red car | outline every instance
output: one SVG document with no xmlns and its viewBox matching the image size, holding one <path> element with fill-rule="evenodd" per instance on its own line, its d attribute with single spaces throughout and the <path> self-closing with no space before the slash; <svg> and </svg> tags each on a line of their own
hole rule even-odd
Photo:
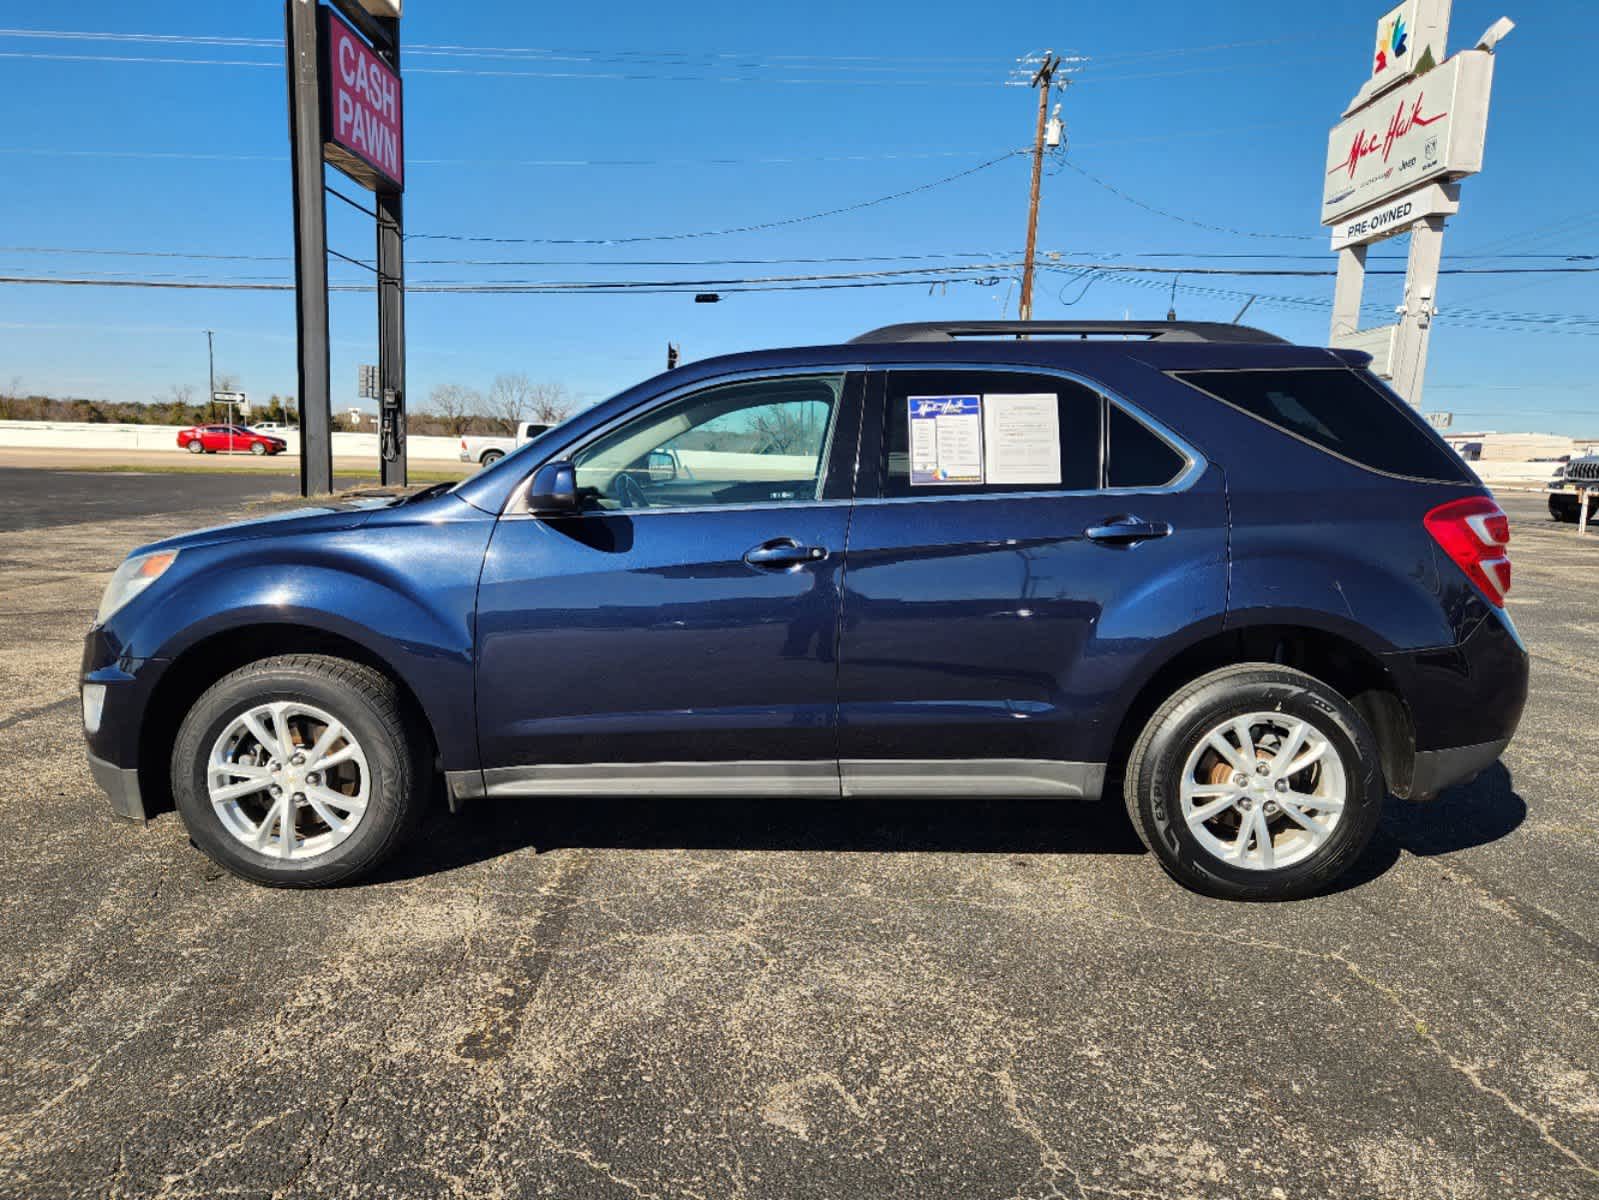
<svg viewBox="0 0 1599 1200">
<path fill-rule="evenodd" d="M 260 434 L 238 425 L 204 425 L 182 429 L 177 435 L 177 444 L 191 453 L 248 452 L 257 455 L 274 455 L 286 450 L 286 440 L 268 435 Z"/>
</svg>

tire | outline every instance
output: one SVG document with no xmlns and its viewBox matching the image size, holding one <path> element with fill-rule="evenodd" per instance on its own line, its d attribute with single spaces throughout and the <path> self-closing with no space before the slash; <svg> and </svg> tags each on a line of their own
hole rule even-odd
<svg viewBox="0 0 1599 1200">
<path fill-rule="evenodd" d="M 480 460 L 480 465 L 485 468 L 491 466 L 505 456 L 503 452 L 496 449 L 485 451 Z"/>
<path fill-rule="evenodd" d="M 1579 520 L 1581 505 L 1577 503 L 1557 506 L 1552 500 L 1549 504 L 1549 510 L 1552 518 L 1558 522 L 1576 524 Z M 1599 513 L 1599 506 L 1590 502 L 1589 511 L 1589 519 L 1591 524 Z"/>
<path fill-rule="evenodd" d="M 257 442 L 251 444 L 250 452 L 256 456 L 261 456 L 267 454 L 267 447 L 262 443 Z"/>
<path fill-rule="evenodd" d="M 1357 860 L 1377 828 L 1386 791 L 1376 741 L 1368 725 L 1344 697 L 1308 673 L 1261 662 L 1216 670 L 1181 688 L 1152 715 L 1130 753 L 1124 784 L 1125 803 L 1139 837 L 1176 881 L 1201 894 L 1235 900 L 1289 900 L 1313 895 L 1328 886 Z M 1240 762 L 1254 762 L 1257 771 L 1246 776 L 1214 750 L 1207 736 L 1229 721 L 1246 716 L 1265 718 L 1249 726 L 1251 754 L 1246 755 L 1237 735 L 1223 735 Z M 1318 761 L 1277 783 L 1271 746 L 1284 751 L 1292 729 L 1301 723 L 1310 729 L 1292 761 L 1320 745 Z M 1248 819 L 1268 822 L 1267 847 L 1257 833 L 1241 836 L 1245 853 L 1231 862 L 1221 854 L 1238 848 L 1227 840 Z M 1319 835 L 1287 818 L 1288 799 L 1311 801 L 1295 810 L 1326 830 Z M 1341 786 L 1343 807 L 1335 816 L 1296 789 L 1322 790 L 1329 807 Z M 1238 798 L 1209 819 L 1193 821 L 1203 806 L 1221 803 L 1230 792 Z M 1182 783 L 1190 773 L 1201 796 L 1185 799 Z"/>
<path fill-rule="evenodd" d="M 186 443 L 186 448 L 189 453 L 194 454 L 199 454 L 204 452 L 204 447 L 202 442 L 197 439 L 192 439 Z"/>
<path fill-rule="evenodd" d="M 385 860 L 419 822 L 429 793 L 428 738 L 407 723 L 395 683 L 370 667 L 330 656 L 301 654 L 263 659 L 235 670 L 207 689 L 186 714 L 174 744 L 170 775 L 177 807 L 194 844 L 221 867 L 245 879 L 276 887 L 320 887 L 353 881 Z M 333 746 L 354 745 L 361 761 L 328 768 L 325 776 L 291 782 L 288 774 L 273 775 L 298 795 L 328 795 L 336 771 L 361 778 L 365 802 L 359 816 L 337 803 L 332 814 L 354 827 L 343 833 L 302 803 L 288 831 L 269 807 L 280 803 L 261 790 L 236 801 L 240 811 L 227 813 L 211 798 L 212 761 L 246 712 L 268 704 L 282 704 L 299 748 L 304 748 L 316 726 L 294 710 L 314 709 L 335 719 L 348 733 Z M 248 838 L 263 850 L 246 843 L 250 822 L 267 829 L 266 839 Z M 252 755 L 266 755 L 265 744 L 246 736 Z M 313 789 L 311 779 L 331 785 Z M 315 849 L 318 842 L 332 843 L 324 850 Z M 278 733 L 268 720 L 268 734 Z"/>
</svg>

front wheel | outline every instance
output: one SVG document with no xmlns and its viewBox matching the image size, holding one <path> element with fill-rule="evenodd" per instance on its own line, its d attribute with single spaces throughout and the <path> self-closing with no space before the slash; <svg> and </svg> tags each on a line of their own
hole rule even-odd
<svg viewBox="0 0 1599 1200">
<path fill-rule="evenodd" d="M 263 444 L 258 442 L 251 445 L 250 451 L 253 455 L 260 456 L 267 454 L 267 447 Z"/>
<path fill-rule="evenodd" d="M 174 745 L 171 773 L 177 807 L 195 844 L 226 870 L 257 883 L 288 887 L 324 886 L 353 880 L 385 859 L 420 818 L 426 794 L 427 758 L 419 749 L 426 740 L 408 726 L 394 682 L 364 665 L 323 655 L 288 655 L 253 662 L 222 678 L 201 696 L 184 719 Z"/>
<path fill-rule="evenodd" d="M 1271 664 L 1246 664 L 1217 670 L 1182 688 L 1155 712 L 1129 756 L 1124 791 L 1129 813 L 1141 838 L 1175 879 L 1195 891 L 1226 899 L 1278 900 L 1305 897 L 1324 889 L 1358 858 L 1377 827 L 1385 791 L 1375 739 L 1365 721 L 1343 696 L 1309 674 Z"/>
</svg>

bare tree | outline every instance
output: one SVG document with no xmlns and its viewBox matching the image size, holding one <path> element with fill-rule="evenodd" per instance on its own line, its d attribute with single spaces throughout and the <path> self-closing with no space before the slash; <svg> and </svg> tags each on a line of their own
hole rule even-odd
<svg viewBox="0 0 1599 1200">
<path fill-rule="evenodd" d="M 481 413 L 483 402 L 481 395 L 473 389 L 456 384 L 438 384 L 432 390 L 429 397 L 429 406 L 449 430 L 449 436 L 461 436 L 473 419 Z"/>
<path fill-rule="evenodd" d="M 571 407 L 564 385 L 548 382 L 532 383 L 524 372 L 502 374 L 495 379 L 488 396 L 488 413 L 494 419 L 503 423 L 513 435 L 521 423 L 528 420 L 547 425 L 557 424 L 567 416 Z"/>
<path fill-rule="evenodd" d="M 816 420 L 811 405 L 783 404 L 771 406 L 758 412 L 751 421 L 751 429 L 758 439 L 754 452 L 766 454 L 808 453 L 819 440 Z"/>
<path fill-rule="evenodd" d="M 0 391 L 0 419 L 16 419 L 20 414 L 20 402 L 22 398 L 22 385 L 20 376 L 13 376 L 10 380 Z"/>
<path fill-rule="evenodd" d="M 490 388 L 487 399 L 488 416 L 506 425 L 508 432 L 514 434 L 518 426 L 525 420 L 532 405 L 535 389 L 525 373 L 517 372 L 501 374 L 495 378 Z"/>
<path fill-rule="evenodd" d="M 546 425 L 554 425 L 565 419 L 571 410 L 571 402 L 564 386 L 559 383 L 541 383 L 534 386 L 532 392 L 532 408 L 533 420 Z"/>
</svg>

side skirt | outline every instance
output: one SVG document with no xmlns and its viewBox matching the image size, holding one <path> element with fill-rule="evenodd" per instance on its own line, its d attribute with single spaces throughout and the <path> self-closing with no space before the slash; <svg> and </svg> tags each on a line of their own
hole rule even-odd
<svg viewBox="0 0 1599 1200">
<path fill-rule="evenodd" d="M 786 797 L 1047 797 L 1095 800 L 1103 793 L 1106 764 L 1039 760 L 991 759 L 961 760 L 858 760 L 544 764 L 448 773 L 451 797 L 462 801 L 472 796 L 626 796 L 630 795 Z"/>
</svg>

